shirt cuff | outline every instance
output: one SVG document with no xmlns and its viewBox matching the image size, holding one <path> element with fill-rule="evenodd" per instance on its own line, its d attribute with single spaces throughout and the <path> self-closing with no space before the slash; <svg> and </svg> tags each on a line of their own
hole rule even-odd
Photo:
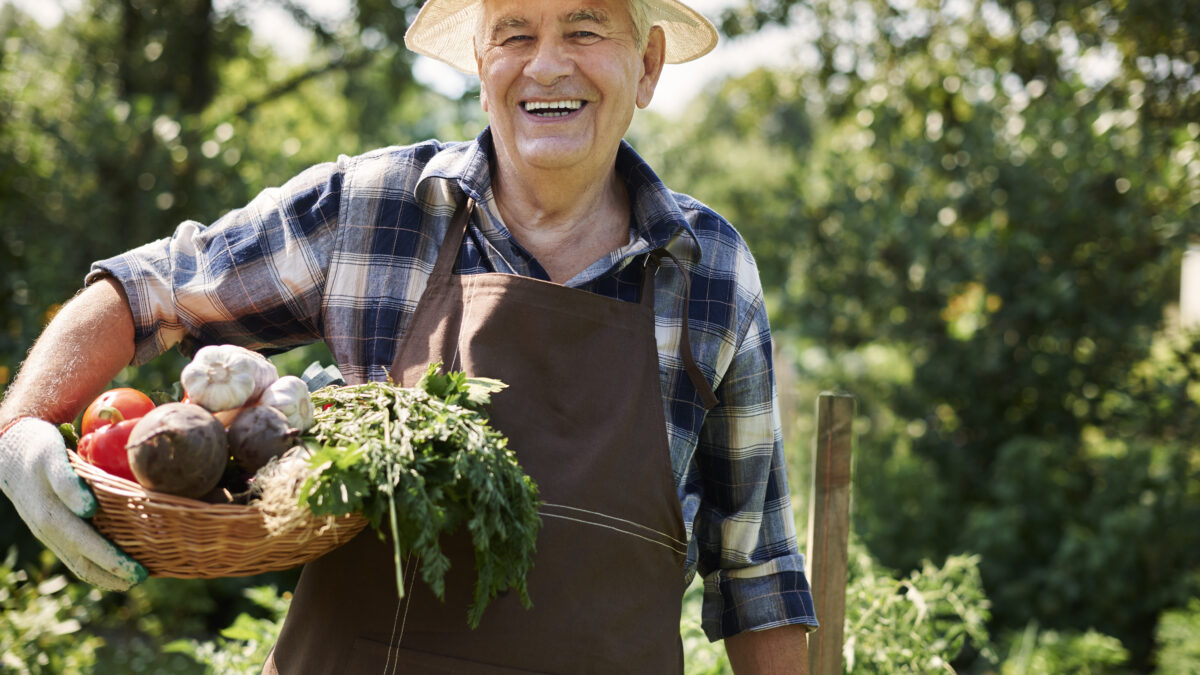
<svg viewBox="0 0 1200 675">
<path fill-rule="evenodd" d="M 705 595 L 702 616 L 702 627 L 710 641 L 725 639 L 742 632 L 799 624 L 814 630 L 819 626 L 808 581 L 803 569 L 803 556 L 797 555 L 751 567 L 732 570 L 718 570 L 705 578 Z"/>
<path fill-rule="evenodd" d="M 124 291 L 134 323 L 134 342 L 135 352 L 131 365 L 143 365 L 165 352 L 186 337 L 186 332 L 175 313 L 173 292 L 169 283 L 168 238 L 146 244 L 111 258 L 93 262 L 83 283 L 90 285 L 102 279 L 109 278 L 119 284 Z"/>
</svg>

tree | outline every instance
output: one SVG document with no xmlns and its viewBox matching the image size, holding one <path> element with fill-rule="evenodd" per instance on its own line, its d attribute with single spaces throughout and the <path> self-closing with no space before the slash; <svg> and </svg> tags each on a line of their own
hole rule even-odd
<svg viewBox="0 0 1200 675">
<path fill-rule="evenodd" d="M 1191 342 L 1168 340 L 1165 311 L 1178 292 L 1179 260 L 1200 203 L 1200 126 L 1196 126 L 1198 17 L 1180 2 L 1106 4 L 1031 2 L 755 2 L 727 14 L 722 25 L 731 34 L 772 22 L 819 27 L 808 68 L 757 72 L 727 84 L 691 122 L 649 139 L 669 184 L 701 196 L 741 228 L 759 259 L 771 298 L 773 324 L 806 378 L 854 392 L 864 404 L 856 477 L 857 529 L 883 564 L 908 570 L 955 553 L 977 553 L 997 628 L 1017 631 L 1036 618 L 1047 628 L 1096 629 L 1122 638 L 1137 668 L 1150 663 L 1156 615 L 1196 592 L 1199 542 L 1186 526 L 1200 509 L 1194 450 L 1187 444 L 1196 389 Z M 1178 20 L 1147 40 L 1165 17 Z"/>
</svg>

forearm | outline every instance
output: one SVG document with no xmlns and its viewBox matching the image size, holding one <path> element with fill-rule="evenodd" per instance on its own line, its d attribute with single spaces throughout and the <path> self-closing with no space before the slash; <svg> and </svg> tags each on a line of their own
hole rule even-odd
<svg viewBox="0 0 1200 675">
<path fill-rule="evenodd" d="M 29 415 L 57 423 L 70 421 L 132 360 L 134 353 L 134 325 L 127 301 L 119 283 L 106 279 L 94 283 L 77 295 L 60 310 L 38 339 L 0 405 L 0 428 L 16 417 Z"/>
<path fill-rule="evenodd" d="M 807 627 L 800 625 L 791 625 L 760 631 L 747 631 L 726 639 L 725 644 L 727 654 L 736 675 L 808 675 Z"/>
</svg>

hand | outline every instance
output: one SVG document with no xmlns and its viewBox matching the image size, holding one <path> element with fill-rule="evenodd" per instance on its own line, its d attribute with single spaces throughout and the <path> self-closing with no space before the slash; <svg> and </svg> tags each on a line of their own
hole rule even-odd
<svg viewBox="0 0 1200 675">
<path fill-rule="evenodd" d="M 0 487 L 34 534 L 80 579 L 105 590 L 123 591 L 148 577 L 145 568 L 102 536 L 84 519 L 95 514 L 97 507 L 95 496 L 70 465 L 63 439 L 57 428 L 48 422 L 26 417 L 12 424 L 0 437 Z"/>
</svg>

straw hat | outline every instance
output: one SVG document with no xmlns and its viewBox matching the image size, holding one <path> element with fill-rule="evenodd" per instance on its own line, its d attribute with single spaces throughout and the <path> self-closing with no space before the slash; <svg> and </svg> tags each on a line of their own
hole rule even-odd
<svg viewBox="0 0 1200 675">
<path fill-rule="evenodd" d="M 483 0 L 427 0 L 405 34 L 405 44 L 412 51 L 446 63 L 467 74 L 478 75 L 474 51 L 474 36 Z M 703 15 L 677 0 L 644 0 L 650 25 L 660 25 L 666 34 L 666 63 L 683 63 L 704 55 L 715 47 L 718 37 L 715 27 Z"/>
</svg>

